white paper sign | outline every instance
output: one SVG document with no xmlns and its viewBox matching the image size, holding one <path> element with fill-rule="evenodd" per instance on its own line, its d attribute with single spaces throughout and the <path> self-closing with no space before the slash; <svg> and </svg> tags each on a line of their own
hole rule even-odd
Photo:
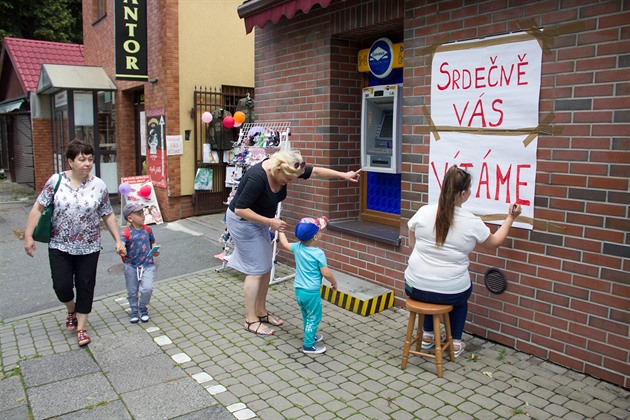
<svg viewBox="0 0 630 420">
<path fill-rule="evenodd" d="M 503 129 L 532 129 L 538 125 L 538 108 L 540 88 L 542 51 L 538 40 L 528 34 L 518 34 L 445 45 L 437 48 L 432 63 L 431 104 L 431 115 L 434 125 L 438 127 L 444 126 L 466 128 Z"/>
<path fill-rule="evenodd" d="M 431 153 L 429 167 L 429 202 L 433 204 L 437 203 L 441 188 L 441 183 L 446 171 L 450 166 L 455 165 L 469 172 L 472 176 L 471 196 L 462 207 L 477 215 L 498 215 L 494 220 L 486 220 L 490 223 L 502 224 L 508 212 L 510 204 L 517 202 L 522 206 L 521 218 L 533 218 L 533 212 L 536 171 L 536 153 L 530 153 L 525 149 L 537 150 L 537 137 L 525 148 L 523 141 L 527 135 L 509 136 L 492 135 L 486 136 L 455 132 L 441 132 L 439 142 L 431 135 Z M 515 222 L 514 226 L 532 229 L 532 224 Z"/>
<path fill-rule="evenodd" d="M 167 155 L 183 155 L 183 139 L 181 135 L 177 135 L 175 136 L 166 136 L 167 148 Z"/>
<path fill-rule="evenodd" d="M 532 229 L 535 192 L 537 141 L 536 128 L 538 124 L 542 50 L 538 40 L 527 34 L 517 34 L 449 44 L 438 47 L 432 61 L 431 114 L 433 129 L 431 133 L 429 173 L 429 203 L 438 202 L 442 179 L 448 167 L 455 164 L 471 173 L 473 182 L 470 199 L 463 206 L 490 223 L 501 224 L 508 213 L 510 204 L 517 203 L 524 208 L 516 226 Z"/>
</svg>

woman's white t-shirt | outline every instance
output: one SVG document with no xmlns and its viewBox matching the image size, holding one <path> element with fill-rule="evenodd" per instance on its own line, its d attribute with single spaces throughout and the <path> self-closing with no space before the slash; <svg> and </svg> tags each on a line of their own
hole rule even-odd
<svg viewBox="0 0 630 420">
<path fill-rule="evenodd" d="M 437 205 L 425 205 L 418 210 L 408 223 L 408 228 L 415 233 L 416 243 L 410 256 L 408 266 L 405 272 L 406 283 L 414 288 L 425 291 L 448 294 L 462 293 L 470 287 L 470 275 L 468 271 L 469 261 L 469 254 L 477 244 L 485 241 L 490 236 L 490 230 L 481 219 L 470 212 L 460 207 L 455 207 L 454 220 L 444 243 L 441 247 L 436 247 L 436 237 L 434 228 L 437 210 Z"/>
</svg>

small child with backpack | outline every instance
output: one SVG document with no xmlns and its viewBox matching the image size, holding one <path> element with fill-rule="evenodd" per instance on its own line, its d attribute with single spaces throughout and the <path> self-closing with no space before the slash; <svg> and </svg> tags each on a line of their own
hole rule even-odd
<svg viewBox="0 0 630 420">
<path fill-rule="evenodd" d="M 323 277 L 330 282 L 332 289 L 337 290 L 337 281 L 327 264 L 327 260 L 324 251 L 317 246 L 321 231 L 327 226 L 327 217 L 315 218 L 302 218 L 298 223 L 295 229 L 295 235 L 299 242 L 289 243 L 284 232 L 279 232 L 278 238 L 282 248 L 293 253 L 296 261 L 296 273 L 294 283 L 296 299 L 302 313 L 304 330 L 303 353 L 308 354 L 320 354 L 326 352 L 326 347 L 318 343 L 323 340 L 323 334 L 318 334 L 317 330 L 322 318 L 322 306 L 320 292 Z"/>
<path fill-rule="evenodd" d="M 149 318 L 147 306 L 152 296 L 155 267 L 153 257 L 159 255 L 160 251 L 154 249 L 156 244 L 152 229 L 145 224 L 145 206 L 139 203 L 128 203 L 123 210 L 123 215 L 129 226 L 122 231 L 121 238 L 126 247 L 126 255 L 123 259 L 124 265 L 124 272 L 130 308 L 130 323 L 148 322 Z"/>
</svg>

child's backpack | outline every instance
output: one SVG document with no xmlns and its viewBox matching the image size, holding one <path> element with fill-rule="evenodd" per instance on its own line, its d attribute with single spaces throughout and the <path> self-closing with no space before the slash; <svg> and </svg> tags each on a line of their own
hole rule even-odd
<svg viewBox="0 0 630 420">
<path fill-rule="evenodd" d="M 124 231 L 123 229 L 123 234 L 127 242 L 130 238 L 130 229 L 129 227 L 125 227 Z M 141 225 L 150 236 L 151 231 L 149 227 L 145 224 Z M 122 262 L 125 263 L 126 261 L 126 256 L 121 256 Z"/>
</svg>

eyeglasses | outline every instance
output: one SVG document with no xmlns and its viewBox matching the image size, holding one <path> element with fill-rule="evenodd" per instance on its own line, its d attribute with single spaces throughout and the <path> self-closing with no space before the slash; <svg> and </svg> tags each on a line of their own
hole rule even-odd
<svg viewBox="0 0 630 420">
<path fill-rule="evenodd" d="M 305 167 L 306 163 L 303 161 L 301 162 L 295 162 L 293 165 L 294 169 L 303 169 Z"/>
</svg>

